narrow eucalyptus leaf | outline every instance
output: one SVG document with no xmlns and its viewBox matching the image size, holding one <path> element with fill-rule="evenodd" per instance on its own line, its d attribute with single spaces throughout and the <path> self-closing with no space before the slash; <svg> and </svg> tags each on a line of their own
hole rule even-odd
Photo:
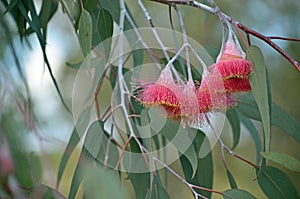
<svg viewBox="0 0 300 199">
<path fill-rule="evenodd" d="M 270 147 L 270 139 L 271 135 L 270 128 L 270 111 L 269 102 L 267 81 L 266 76 L 267 78 L 266 67 L 264 61 L 263 55 L 261 51 L 258 47 L 254 46 L 249 46 L 248 50 L 247 51 L 247 58 L 252 62 L 253 68 L 253 73 L 249 78 L 250 83 L 252 90 L 253 95 L 257 104 L 262 121 L 263 128 L 264 132 L 265 148 L 266 151 L 269 151 Z"/>
</svg>

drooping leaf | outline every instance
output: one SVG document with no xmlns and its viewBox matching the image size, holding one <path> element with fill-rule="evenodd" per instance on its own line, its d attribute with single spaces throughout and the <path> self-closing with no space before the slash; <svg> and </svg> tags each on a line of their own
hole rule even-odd
<svg viewBox="0 0 300 199">
<path fill-rule="evenodd" d="M 235 180 L 233 176 L 229 170 L 227 169 L 226 168 L 226 172 L 231 188 L 233 189 L 237 189 L 238 188 Z"/>
<path fill-rule="evenodd" d="M 116 85 L 116 83 L 118 79 L 118 67 L 116 66 L 111 66 L 110 68 L 110 72 L 109 76 L 110 78 L 110 82 L 112 89 L 114 89 Z M 122 70 L 123 75 L 124 74 L 126 74 L 129 70 L 130 69 L 124 68 Z"/>
<path fill-rule="evenodd" d="M 102 44 L 104 49 L 106 60 L 108 60 L 110 55 L 111 43 L 111 39 L 109 40 L 106 39 L 110 39 L 108 38 L 112 37 L 113 31 L 113 20 L 111 14 L 107 11 L 105 9 L 101 8 L 97 19 L 97 28 L 100 39 L 100 42 L 105 42 L 103 43 Z"/>
<path fill-rule="evenodd" d="M 238 113 L 236 109 L 231 109 L 226 112 L 226 115 L 228 119 L 232 129 L 233 139 L 233 143 L 232 150 L 238 145 L 240 138 L 240 121 Z"/>
<path fill-rule="evenodd" d="M 128 179 L 130 180 L 134 190 L 137 199 L 138 198 L 145 198 L 149 189 L 150 189 L 150 174 L 149 172 L 139 173 L 135 173 L 129 172 L 128 175 Z M 133 153 L 141 153 L 140 149 L 138 145 L 135 140 L 132 139 L 130 142 L 130 146 L 132 154 Z M 134 164 L 137 164 L 137 162 L 131 162 L 132 166 L 134 167 L 133 163 Z M 144 168 L 146 167 L 145 162 L 142 162 Z M 140 165 L 140 162 L 139 163 Z"/>
<path fill-rule="evenodd" d="M 289 155 L 284 153 L 268 152 L 261 152 L 262 156 L 266 158 L 268 160 L 270 160 L 274 162 L 283 166 L 292 171 L 299 172 L 300 172 L 300 161 L 293 157 Z"/>
<path fill-rule="evenodd" d="M 94 165 L 96 166 L 91 166 L 86 168 L 84 171 L 84 179 L 83 183 L 84 191 L 84 198 L 101 198 L 114 199 L 112 198 L 121 199 L 129 199 L 129 195 L 126 191 L 126 190 L 122 185 L 118 176 L 114 175 L 115 173 L 107 168 L 104 168 L 98 165 Z"/>
<path fill-rule="evenodd" d="M 293 184 L 286 174 L 282 171 L 274 167 L 268 166 L 263 166 L 258 174 L 257 178 L 259 185 L 268 198 L 283 198 L 287 199 L 294 198 L 299 198 L 299 196 Z"/>
<path fill-rule="evenodd" d="M 145 198 L 147 194 L 149 189 L 150 189 L 150 173 L 129 173 L 128 175 L 128 179 L 130 180 L 134 190 L 136 198 Z"/>
<path fill-rule="evenodd" d="M 65 102 L 56 79 L 54 75 L 47 56 L 46 51 L 46 39 L 45 41 L 46 36 L 43 34 L 42 29 L 39 18 L 36 11 L 35 6 L 32 0 L 27 0 L 29 1 L 18 1 L 17 5 L 21 15 L 22 15 L 25 20 L 29 25 L 28 29 L 27 29 L 25 34 L 29 34 L 33 32 L 36 33 L 40 45 L 43 53 L 43 58 L 49 72 L 52 81 L 63 105 L 68 112 L 71 113 L 71 112 Z M 30 18 L 29 19 L 29 15 L 32 17 Z M 30 13 L 31 14 L 28 14 L 29 11 Z"/>
<path fill-rule="evenodd" d="M 299 142 L 300 142 L 300 123 L 297 121 L 287 113 L 275 103 L 273 101 L 272 106 L 271 124 L 280 128 L 293 137 Z M 246 95 L 242 96 L 239 97 L 238 102 L 239 102 L 238 107 L 239 111 L 246 116 L 252 119 L 261 121 L 261 117 L 260 117 L 257 105 L 251 93 Z"/>
<path fill-rule="evenodd" d="M 134 63 L 134 67 L 137 67 L 142 65 L 143 63 L 144 56 L 144 52 L 142 48 L 140 49 L 136 49 L 132 51 L 133 59 Z"/>
<path fill-rule="evenodd" d="M 88 11 L 90 13 L 94 11 L 96 9 L 97 5 L 97 0 L 82 0 L 83 5 L 84 9 Z"/>
<path fill-rule="evenodd" d="M 98 152 L 100 149 L 104 134 L 103 133 L 104 123 L 100 121 L 94 121 L 89 127 L 87 131 L 86 135 L 80 155 L 75 171 L 72 178 L 68 199 L 74 199 L 76 195 L 79 187 L 84 177 L 84 172 L 87 167 L 92 163 L 95 162 Z"/>
<path fill-rule="evenodd" d="M 71 136 L 64 152 L 60 161 L 59 167 L 58 170 L 57 177 L 56 188 L 58 188 L 64 171 L 68 161 L 72 153 L 79 142 L 80 140 L 80 138 L 76 128 L 74 127 L 73 131 L 72 132 Z"/>
<path fill-rule="evenodd" d="M 79 3 L 72 0 L 60 0 L 60 4 L 62 5 L 62 9 L 65 14 L 66 12 L 69 17 L 70 15 L 71 20 L 75 21 L 75 27 L 76 31 L 78 28 L 78 24 L 80 16 L 80 5 Z"/>
<path fill-rule="evenodd" d="M 210 188 L 212 188 L 213 184 L 213 168 L 212 155 L 210 151 L 204 158 L 198 159 L 197 164 L 197 169 L 195 174 L 193 177 L 193 169 L 190 162 L 185 156 L 180 156 L 180 160 L 185 178 L 189 183 L 203 187 Z M 196 136 L 193 141 L 193 145 L 196 151 L 199 152 L 202 145 L 205 139 L 205 135 L 202 131 L 198 130 Z M 202 190 L 197 190 L 199 193 L 209 198 L 211 197 L 211 192 L 201 191 Z"/>
<path fill-rule="evenodd" d="M 255 144 L 256 148 L 256 164 L 259 164 L 261 161 L 261 157 L 260 153 L 262 150 L 262 146 L 260 136 L 256 128 L 250 119 L 244 116 L 243 114 L 239 113 L 239 116 L 240 120 L 245 126 L 249 131 L 252 138 Z"/>
<path fill-rule="evenodd" d="M 39 14 L 40 23 L 43 30 L 47 30 L 46 28 L 48 24 L 48 23 L 56 12 L 58 7 L 58 1 L 56 0 L 52 0 L 54 1 L 42 1 L 42 5 L 41 10 Z"/>
<path fill-rule="evenodd" d="M 66 66 L 67 66 L 74 69 L 80 69 L 80 68 L 82 64 L 81 60 L 80 62 L 76 63 L 68 63 L 67 61 Z"/>
<path fill-rule="evenodd" d="M 65 199 L 65 198 L 61 193 L 54 189 L 46 185 L 42 184 L 37 184 L 32 187 L 27 187 L 24 190 L 25 193 L 27 198 L 33 198 L 50 199 L 50 198 L 57 199 Z"/>
<path fill-rule="evenodd" d="M 76 168 L 72 177 L 71 185 L 68 197 L 68 199 L 73 199 L 75 198 L 79 188 L 80 184 L 81 184 L 84 177 L 84 171 L 86 166 L 91 164 L 93 160 L 93 158 L 90 154 L 88 150 L 84 147 L 82 147 L 82 149 Z"/>
<path fill-rule="evenodd" d="M 31 162 L 32 158 L 30 158 L 30 154 L 25 150 L 25 146 L 23 141 L 24 139 L 24 134 L 19 133 L 22 132 L 24 127 L 22 123 L 16 122 L 15 118 L 13 114 L 2 115 L 0 122 L 0 125 L 3 133 L 6 139 L 9 146 L 9 150 L 13 161 L 14 170 L 14 174 L 17 180 L 19 185 L 26 187 L 31 187 L 34 183 L 34 176 L 38 176 L 40 171 L 35 171 L 32 167 L 35 162 Z M 35 159 L 39 165 L 40 164 L 39 160 Z"/>
<path fill-rule="evenodd" d="M 195 149 L 195 148 L 192 143 L 196 139 L 194 135 L 195 135 L 196 131 L 195 129 L 188 128 L 184 128 L 178 123 L 170 120 L 166 120 L 166 123 L 164 124 L 164 128 L 159 132 L 172 143 L 178 151 L 180 156 L 184 155 L 187 158 L 189 163 L 192 168 L 192 173 L 190 177 L 192 178 L 196 173 L 198 164 L 197 165 L 198 159 L 197 153 Z"/>
<path fill-rule="evenodd" d="M 92 20 L 90 15 L 88 11 L 84 9 L 83 8 L 79 21 L 79 40 L 82 50 L 84 56 L 86 56 L 90 53 L 91 49 L 92 41 Z"/>
<path fill-rule="evenodd" d="M 249 46 L 248 50 L 247 51 L 247 55 L 248 59 L 252 62 L 253 70 L 253 74 L 249 77 L 249 81 L 252 89 L 252 92 L 258 107 L 262 122 L 263 129 L 264 133 L 265 150 L 268 152 L 270 148 L 270 138 L 271 134 L 270 129 L 270 110 L 269 103 L 270 105 L 268 94 L 269 93 L 267 84 L 266 75 L 266 67 L 264 61 L 263 55 L 259 48 L 255 46 Z"/>
<path fill-rule="evenodd" d="M 255 197 L 250 193 L 244 190 L 240 189 L 228 189 L 230 190 L 226 190 L 223 194 L 224 199 L 256 199 L 256 197 Z"/>
<path fill-rule="evenodd" d="M 280 128 L 285 131 L 291 136 L 295 138 L 299 143 L 300 141 L 300 125 L 299 121 L 297 121 L 283 110 L 281 107 L 274 103 L 272 103 L 272 114 L 271 118 L 272 120 L 272 124 Z"/>
<path fill-rule="evenodd" d="M 152 189 L 148 191 L 146 196 L 145 199 L 170 199 L 170 198 L 167 192 L 163 187 L 159 186 L 156 184 L 155 183 L 152 187 Z"/>
</svg>

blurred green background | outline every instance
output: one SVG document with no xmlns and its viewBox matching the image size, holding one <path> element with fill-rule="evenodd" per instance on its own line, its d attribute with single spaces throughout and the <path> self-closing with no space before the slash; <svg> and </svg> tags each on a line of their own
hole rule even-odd
<svg viewBox="0 0 300 199">
<path fill-rule="evenodd" d="M 42 53 L 35 36 L 29 36 L 29 45 L 20 41 L 16 31 L 14 42 L 21 62 L 22 70 L 26 76 L 32 98 L 34 117 L 31 121 L 26 121 L 17 110 L 15 101 L 17 96 L 24 92 L 24 87 L 17 72 L 15 61 L 1 31 L 0 53 L 1 69 L 0 92 L 1 90 L 0 115 L 1 124 L 0 134 L 4 133 L 16 134 L 20 137 L 19 142 L 23 145 L 22 149 L 42 158 L 40 162 L 43 171 L 38 178 L 51 187 L 55 186 L 57 170 L 60 158 L 67 143 L 73 127 L 73 119 L 63 108 L 43 62 Z M 216 2 L 221 10 L 254 30 L 266 35 L 300 38 L 300 0 L 220 0 Z M 47 52 L 56 77 L 68 106 L 71 107 L 73 85 L 77 71 L 66 66 L 66 62 L 75 63 L 82 59 L 79 43 L 71 23 L 59 7 L 59 11 L 55 14 L 49 25 L 47 43 Z M 273 100 L 300 123 L 300 74 L 294 67 L 277 52 L 265 43 L 251 36 L 252 44 L 259 46 L 263 51 L 269 74 Z M 218 51 L 221 44 L 221 26 L 218 19 L 214 16 L 201 10 L 185 6 L 179 6 L 183 14 L 188 35 L 200 43 L 204 47 Z M 248 190 L 259 198 L 265 198 L 255 179 L 255 170 L 237 159 L 226 156 L 230 167 L 240 187 Z M 278 152 L 283 152 L 295 157 L 300 161 L 300 145 L 291 137 L 278 128 L 272 127 L 271 151 Z M 154 2 L 144 1 L 145 5 L 151 16 L 155 26 L 160 27 L 170 28 L 168 7 Z M 219 190 L 229 189 L 229 185 L 220 155 L 220 150 L 216 146 L 213 152 L 215 174 L 214 183 L 214 189 Z M 193 198 L 189 190 L 177 179 L 173 176 L 169 175 L 168 191 L 172 199 Z M 241 141 L 235 151 L 255 163 L 255 147 L 247 132 L 243 131 Z M 70 180 L 80 150 L 73 154 L 62 180 L 60 190 L 63 194 L 67 196 Z M 297 60 L 300 61 L 300 42 L 282 41 L 276 39 L 276 43 Z M 134 19 L 139 26 L 148 26 L 143 14 L 137 7 L 134 0 L 128 0 L 127 2 Z M 280 167 L 291 179 L 300 193 L 300 174 L 292 172 Z M 223 139 L 228 143 L 230 139 L 229 124 L 227 123 L 224 128 Z M 173 20 L 176 30 L 181 31 L 174 11 Z M 176 162 L 170 166 L 181 174 L 179 162 Z M 25 122 L 32 122 L 32 129 L 25 127 Z M 108 104 L 110 97 L 102 93 Z M 4 88 L 8 88 L 12 91 L 3 94 Z M 41 1 L 37 0 L 36 5 L 38 9 L 41 5 Z M 221 197 L 213 194 L 214 199 Z M 269 161 L 270 165 L 278 166 Z M 131 189 L 130 184 L 126 183 L 129 189 Z"/>
</svg>

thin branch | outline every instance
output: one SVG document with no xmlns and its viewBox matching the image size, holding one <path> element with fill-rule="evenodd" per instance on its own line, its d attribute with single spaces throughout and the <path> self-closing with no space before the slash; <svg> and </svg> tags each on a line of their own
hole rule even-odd
<svg viewBox="0 0 300 199">
<path fill-rule="evenodd" d="M 278 52 L 284 57 L 300 72 L 300 66 L 298 62 L 292 57 L 288 54 L 281 48 L 276 44 L 268 37 L 251 29 L 244 25 L 239 23 L 236 21 L 232 19 L 231 18 L 231 22 L 234 23 L 242 30 L 246 33 L 251 35 L 255 36 L 255 37 L 260 39 L 266 43 Z"/>
<path fill-rule="evenodd" d="M 274 36 L 268 36 L 269 39 L 273 39 L 273 40 L 277 39 L 278 40 L 282 40 L 291 41 L 300 42 L 300 39 L 298 38 L 290 38 L 286 37 Z"/>
<path fill-rule="evenodd" d="M 298 62 L 286 52 L 271 40 L 274 39 L 284 39 L 281 37 L 269 37 L 257 32 L 250 28 L 240 23 L 234 19 L 219 10 L 198 2 L 199 1 L 179 0 L 150 0 L 152 1 L 161 3 L 169 5 L 176 4 L 181 5 L 185 5 L 193 7 L 198 8 L 222 18 L 223 20 L 228 21 L 235 25 L 247 34 L 249 34 L 265 42 L 266 43 L 278 52 L 286 59 L 300 72 L 300 66 Z M 300 39 L 296 39 L 292 38 L 290 39 L 285 39 L 283 40 L 300 41 Z M 211 0 L 210 0 L 210 2 L 215 2 Z"/>
</svg>

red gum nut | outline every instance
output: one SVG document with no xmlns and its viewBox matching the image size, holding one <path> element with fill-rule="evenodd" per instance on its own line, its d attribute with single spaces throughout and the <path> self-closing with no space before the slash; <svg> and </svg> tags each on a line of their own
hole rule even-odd
<svg viewBox="0 0 300 199">
<path fill-rule="evenodd" d="M 251 62 L 248 61 L 248 60 L 240 58 L 236 58 L 234 59 L 222 59 L 215 64 L 215 66 L 220 75 L 223 79 L 238 78 L 243 79 L 247 77 L 251 74 L 252 70 Z"/>
</svg>

